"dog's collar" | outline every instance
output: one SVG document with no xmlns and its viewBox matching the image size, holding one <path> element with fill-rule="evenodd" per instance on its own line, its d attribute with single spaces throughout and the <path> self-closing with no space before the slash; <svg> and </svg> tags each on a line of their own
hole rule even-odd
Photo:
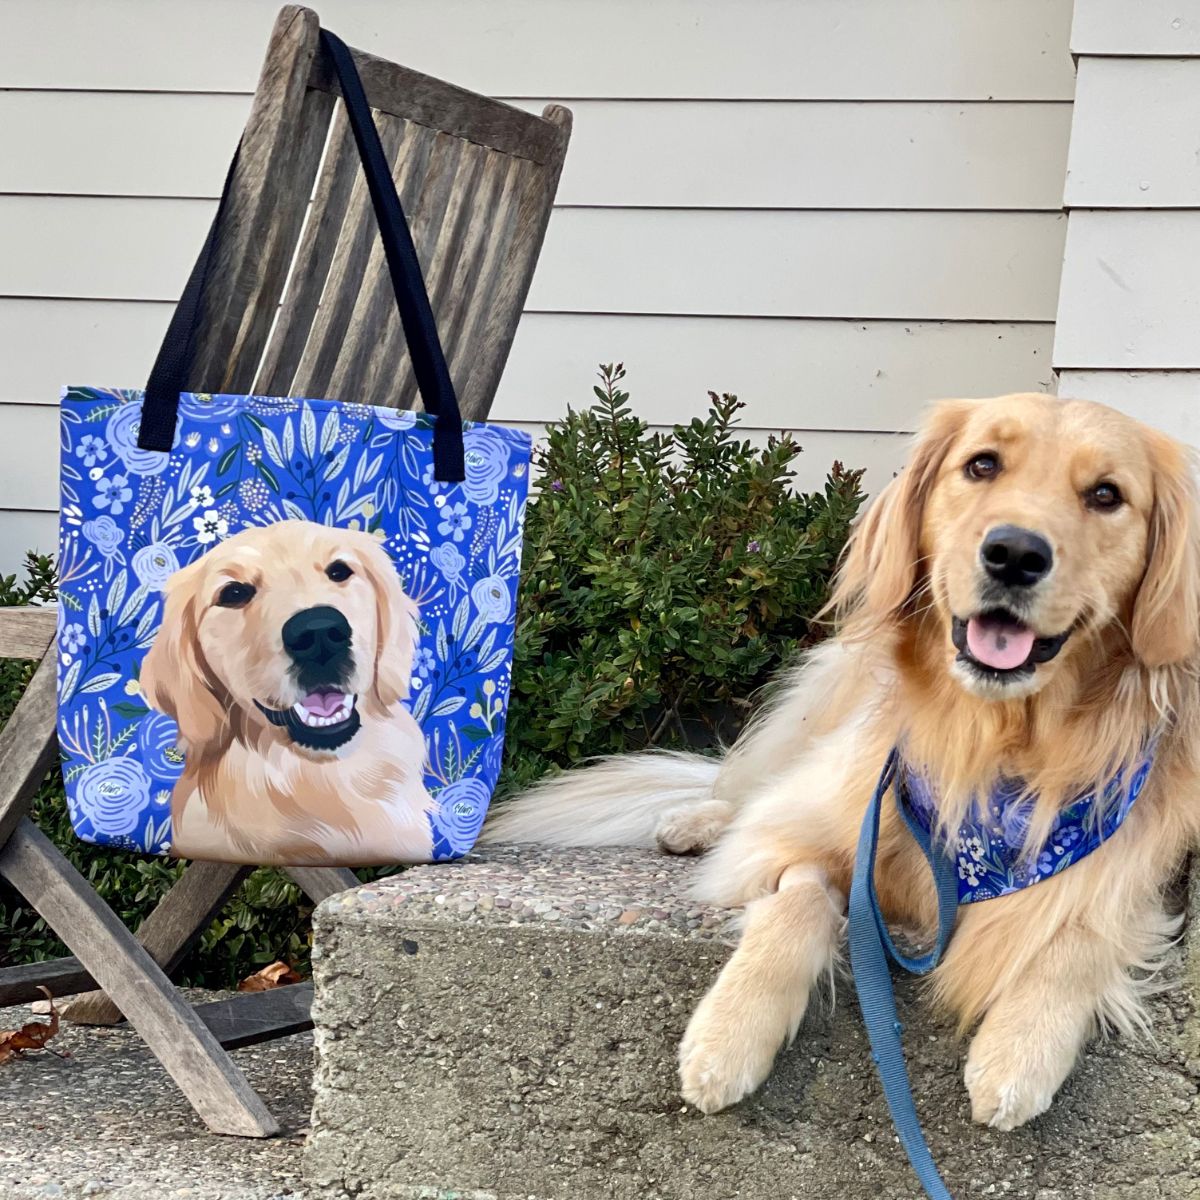
<svg viewBox="0 0 1200 1200">
<path fill-rule="evenodd" d="M 1022 852 L 1036 801 L 1020 779 L 1002 778 L 982 803 L 978 799 L 946 849 L 957 865 L 959 904 L 965 904 L 1007 895 L 1052 877 L 1094 852 L 1119 829 L 1143 789 L 1153 764 L 1158 736 L 1150 738 L 1132 767 L 1123 766 L 1101 787 L 1082 792 L 1059 812 L 1042 847 L 1035 854 Z M 928 778 L 900 757 L 896 794 L 904 820 L 930 836 L 936 824 L 937 795 Z"/>
</svg>

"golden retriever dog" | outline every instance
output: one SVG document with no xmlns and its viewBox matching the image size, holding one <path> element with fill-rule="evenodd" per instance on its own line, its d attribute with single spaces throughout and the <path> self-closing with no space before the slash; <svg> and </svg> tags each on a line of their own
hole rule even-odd
<svg viewBox="0 0 1200 1200">
<path fill-rule="evenodd" d="M 710 1114 L 742 1099 L 763 1083 L 778 1050 L 796 1036 L 814 986 L 837 961 L 859 829 L 882 767 L 893 745 L 931 781 L 941 827 L 951 838 L 972 804 L 1002 777 L 1023 779 L 1037 799 L 1024 850 L 1035 855 L 1062 804 L 1138 759 L 1157 735 L 1154 768 L 1123 825 L 1094 852 L 1045 882 L 961 908 L 948 953 L 932 978 L 931 995 L 973 1033 L 964 1074 L 975 1120 L 1007 1131 L 1045 1111 L 1096 1027 L 1135 1032 L 1145 1024 L 1139 996 L 1179 926 L 1164 897 L 1200 824 L 1197 669 L 1200 664 L 1200 523 L 1189 455 L 1168 437 L 1100 404 L 1031 394 L 940 403 L 931 410 L 905 470 L 882 491 L 852 534 L 831 602 L 838 634 L 813 652 L 723 760 L 655 753 L 617 758 L 556 778 L 500 813 L 485 833 L 488 840 L 660 846 L 671 853 L 704 852 L 694 892 L 707 902 L 746 908 L 741 942 L 690 1020 L 678 1057 L 684 1099 Z M 885 808 L 876 877 L 887 920 L 929 934 L 936 928 L 936 898 L 924 858 L 890 798 Z"/>
<path fill-rule="evenodd" d="M 305 522 L 289 521 L 239 532 L 172 576 L 167 585 L 163 624 L 143 664 L 140 685 L 148 702 L 177 721 L 186 766 L 172 794 L 172 851 L 180 856 L 252 863 L 356 865 L 429 860 L 433 848 L 429 813 L 435 806 L 424 785 L 425 743 L 420 728 L 401 702 L 408 695 L 416 637 L 417 606 L 404 592 L 392 561 L 374 536 Z"/>
</svg>

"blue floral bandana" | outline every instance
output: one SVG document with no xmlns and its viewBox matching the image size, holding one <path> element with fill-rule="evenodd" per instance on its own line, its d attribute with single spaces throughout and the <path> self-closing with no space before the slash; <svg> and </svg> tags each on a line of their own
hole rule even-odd
<svg viewBox="0 0 1200 1200">
<path fill-rule="evenodd" d="M 1035 856 L 1021 853 L 1037 799 L 1027 792 L 1023 780 L 1003 778 L 982 804 L 978 802 L 959 828 L 949 852 L 957 859 L 959 904 L 965 904 L 1004 896 L 1052 877 L 1095 851 L 1119 829 L 1144 787 L 1154 760 L 1156 738 L 1149 743 L 1132 771 L 1122 768 L 1099 790 L 1086 791 L 1062 809 L 1055 820 L 1046 843 Z M 930 835 L 936 825 L 936 797 L 929 781 L 918 771 L 902 761 L 897 793 L 905 819 Z"/>
</svg>

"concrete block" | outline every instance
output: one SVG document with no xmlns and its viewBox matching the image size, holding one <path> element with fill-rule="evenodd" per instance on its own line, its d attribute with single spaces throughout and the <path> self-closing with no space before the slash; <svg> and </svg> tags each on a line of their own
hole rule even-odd
<svg viewBox="0 0 1200 1200">
<path fill-rule="evenodd" d="M 693 862 L 640 851 L 491 848 L 485 858 L 415 870 L 328 900 L 317 909 L 315 960 L 318 1064 L 313 1129 L 304 1157 L 309 1200 L 400 1200 L 454 1196 L 479 1200 L 919 1200 L 920 1192 L 892 1131 L 849 980 L 840 983 L 835 1004 L 816 1003 L 764 1089 L 732 1110 L 708 1118 L 685 1106 L 678 1095 L 674 1054 L 691 1009 L 716 975 L 736 938 L 735 914 L 692 903 L 685 894 Z M 900 980 L 898 998 L 916 1096 L 935 1155 L 955 1196 L 1047 1200 L 1193 1200 L 1200 1197 L 1200 1024 L 1187 986 L 1153 1000 L 1156 1048 L 1113 1040 L 1094 1044 L 1048 1114 L 1013 1134 L 974 1127 L 960 1075 L 966 1048 L 920 1004 L 918 984 Z M 1175 974 L 1195 976 L 1197 956 Z"/>
</svg>

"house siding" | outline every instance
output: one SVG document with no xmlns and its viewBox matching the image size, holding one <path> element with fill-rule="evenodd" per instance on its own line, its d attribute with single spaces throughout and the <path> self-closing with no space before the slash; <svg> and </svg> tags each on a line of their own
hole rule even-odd
<svg viewBox="0 0 1200 1200">
<path fill-rule="evenodd" d="M 321 17 L 354 44 L 534 110 L 558 100 L 574 109 L 575 133 L 542 257 L 493 416 L 535 428 L 588 401 L 595 363 L 623 359 L 638 410 L 658 426 L 692 417 L 711 388 L 742 395 L 749 437 L 788 427 L 804 445 L 800 481 L 816 485 L 834 457 L 868 468 L 868 484 L 883 483 L 902 458 L 904 437 L 929 397 L 1051 387 L 1050 353 L 1065 225 L 1060 209 L 1074 81 L 1068 46 L 1071 0 L 654 0 L 407 0 L 325 0 Z M 134 386 L 143 380 L 214 203 L 216 189 L 246 113 L 277 0 L 207 0 L 201 4 L 8 0 L 0 14 L 0 168 L 0 570 L 10 570 L 26 545 L 53 548 L 57 393 L 64 382 Z"/>
<path fill-rule="evenodd" d="M 1200 126 L 1200 2 L 1076 0 L 1071 47 L 1078 56 L 1078 88 L 1071 135 L 1065 201 L 1069 216 L 1054 352 L 1060 394 L 1085 396 L 1109 403 L 1193 443 L 1200 442 L 1200 174 L 1196 129 Z"/>
</svg>

